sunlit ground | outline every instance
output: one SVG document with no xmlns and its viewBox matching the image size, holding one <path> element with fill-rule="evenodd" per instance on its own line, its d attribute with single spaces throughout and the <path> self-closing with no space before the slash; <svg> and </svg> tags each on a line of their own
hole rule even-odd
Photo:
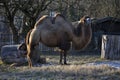
<svg viewBox="0 0 120 80">
<path fill-rule="evenodd" d="M 113 68 L 106 65 L 98 66 L 86 66 L 85 64 L 93 62 L 105 61 L 107 60 L 102 60 L 100 57 L 100 55 L 89 55 L 73 56 L 69 55 L 67 56 L 67 60 L 70 65 L 62 65 L 58 64 L 59 62 L 59 55 L 54 55 L 56 56 L 50 55 L 44 55 L 41 57 L 46 57 L 47 63 L 45 64 L 39 65 L 39 67 L 28 68 L 28 66 L 14 67 L 9 67 L 9 65 L 1 64 L 0 67 L 0 79 L 13 80 L 120 80 L 120 70 L 118 69 Z"/>
</svg>

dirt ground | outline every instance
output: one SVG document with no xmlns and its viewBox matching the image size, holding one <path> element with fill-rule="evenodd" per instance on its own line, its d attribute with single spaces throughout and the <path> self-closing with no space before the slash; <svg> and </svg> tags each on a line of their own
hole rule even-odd
<svg viewBox="0 0 120 80">
<path fill-rule="evenodd" d="M 107 65 L 101 65 L 97 66 L 91 65 L 87 65 L 85 64 L 94 63 L 99 63 L 104 61 L 108 62 L 108 60 L 102 60 L 100 57 L 100 55 L 81 55 L 77 56 L 73 55 L 69 55 L 67 56 L 67 60 L 70 65 L 62 65 L 58 64 L 59 60 L 59 55 L 44 55 L 41 57 L 45 57 L 47 61 L 47 63 L 45 64 L 39 64 L 31 68 L 30 69 L 27 65 L 23 66 L 15 67 L 11 67 L 8 65 L 1 63 L 0 66 L 0 80 L 120 80 L 120 69 L 115 68 Z"/>
</svg>

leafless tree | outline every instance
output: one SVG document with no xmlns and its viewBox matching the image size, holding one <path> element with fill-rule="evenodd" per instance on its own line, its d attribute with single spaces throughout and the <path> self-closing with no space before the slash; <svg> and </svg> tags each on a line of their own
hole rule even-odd
<svg viewBox="0 0 120 80">
<path fill-rule="evenodd" d="M 14 5 L 14 1 L 12 0 L 4 0 L 0 2 L 2 8 L 4 12 L 7 19 L 7 21 L 9 24 L 9 26 L 8 26 L 11 30 L 13 34 L 13 39 L 15 43 L 18 43 L 19 41 L 18 31 L 14 24 L 14 17 L 16 13 L 18 10 L 18 6 L 16 5 Z"/>
<path fill-rule="evenodd" d="M 52 3 L 53 0 L 2 0 L 4 1 L 0 1 L 0 5 L 5 13 L 5 15 L 9 24 L 9 26 L 13 34 L 13 39 L 15 43 L 18 43 L 19 41 L 19 36 L 17 27 L 15 27 L 14 20 L 14 18 L 18 10 L 22 12 L 23 14 L 24 12 L 24 16 L 23 20 L 24 18 L 23 22 L 24 22 L 23 28 L 25 28 L 22 30 L 26 30 L 27 33 L 29 29 L 33 28 L 34 25 L 38 17 L 42 12 L 46 10 L 49 4 Z M 27 24 L 26 26 L 25 24 L 26 22 Z"/>
</svg>

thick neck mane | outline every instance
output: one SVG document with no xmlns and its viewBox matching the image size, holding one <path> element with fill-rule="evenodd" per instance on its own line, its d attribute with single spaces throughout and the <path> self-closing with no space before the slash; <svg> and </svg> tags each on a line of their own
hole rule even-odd
<svg viewBox="0 0 120 80">
<path fill-rule="evenodd" d="M 44 22 L 48 17 L 49 19 L 48 15 L 45 15 L 43 16 L 36 22 L 34 27 L 36 27 L 40 24 Z"/>
</svg>

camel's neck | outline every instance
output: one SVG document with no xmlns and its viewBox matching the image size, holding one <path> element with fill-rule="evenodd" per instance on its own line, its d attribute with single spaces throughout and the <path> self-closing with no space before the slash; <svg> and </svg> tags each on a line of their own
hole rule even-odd
<svg viewBox="0 0 120 80">
<path fill-rule="evenodd" d="M 92 33 L 91 26 L 89 25 L 85 25 L 81 23 L 79 26 L 79 31 L 77 32 L 77 36 L 75 33 L 75 37 L 73 39 L 73 44 L 76 50 L 77 48 L 78 50 L 83 48 L 87 46 L 91 39 Z"/>
</svg>

